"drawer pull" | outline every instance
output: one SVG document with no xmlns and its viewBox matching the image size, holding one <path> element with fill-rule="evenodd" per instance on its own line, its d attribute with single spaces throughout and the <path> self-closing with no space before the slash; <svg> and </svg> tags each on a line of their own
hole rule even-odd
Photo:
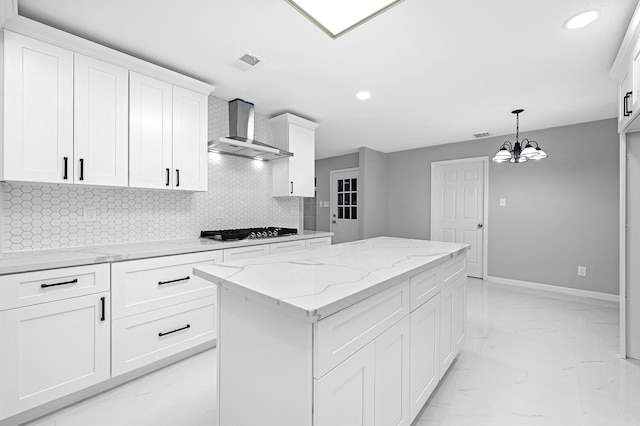
<svg viewBox="0 0 640 426">
<path fill-rule="evenodd" d="M 100 321 L 105 321 L 105 297 L 101 297 L 101 316 Z"/>
<path fill-rule="evenodd" d="M 58 283 L 48 284 L 41 284 L 41 288 L 44 288 L 58 286 L 63 285 L 74 284 L 78 282 L 78 279 L 74 279 L 72 280 Z"/>
<path fill-rule="evenodd" d="M 162 332 L 158 333 L 158 336 L 161 337 L 167 335 L 183 330 L 190 328 L 190 324 L 187 324 L 186 326 L 167 332 Z"/>
<path fill-rule="evenodd" d="M 182 278 L 166 281 L 159 281 L 158 284 L 159 285 L 169 284 L 172 283 L 189 280 L 190 278 L 190 276 L 186 276 L 188 277 Z"/>
</svg>

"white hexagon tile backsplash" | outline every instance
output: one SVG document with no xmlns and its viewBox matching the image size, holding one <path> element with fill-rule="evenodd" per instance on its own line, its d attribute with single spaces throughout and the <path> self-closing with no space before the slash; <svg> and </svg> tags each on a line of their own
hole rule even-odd
<svg viewBox="0 0 640 426">
<path fill-rule="evenodd" d="M 50 248 L 71 247 L 190 238 L 197 237 L 201 230 L 263 226 L 298 227 L 300 200 L 296 198 L 272 197 L 271 163 L 224 155 L 209 154 L 208 193 L 187 193 L 176 191 L 158 191 L 128 188 L 110 188 L 2 183 L 3 207 L 3 251 L 7 252 Z M 228 135 L 228 101 L 209 96 L 209 139 Z M 273 131 L 266 116 L 256 113 L 256 139 L 273 143 Z M 96 208 L 96 221 L 83 221 L 84 206 Z"/>
</svg>

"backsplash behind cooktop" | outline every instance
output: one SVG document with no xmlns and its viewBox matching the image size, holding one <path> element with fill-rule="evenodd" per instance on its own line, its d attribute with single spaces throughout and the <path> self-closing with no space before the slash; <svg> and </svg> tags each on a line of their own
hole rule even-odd
<svg viewBox="0 0 640 426">
<path fill-rule="evenodd" d="M 2 183 L 3 217 L 2 232 L 3 252 L 30 250 L 177 239 L 197 237 L 201 230 L 243 227 L 266 226 L 299 227 L 299 198 L 272 198 L 271 163 L 210 153 L 208 176 L 208 193 L 186 193 L 175 191 L 159 191 L 124 188 L 110 188 Z M 209 139 L 228 135 L 228 101 L 209 96 Z M 272 129 L 266 116 L 256 113 L 256 137 L 268 143 L 273 141 Z M 96 222 L 83 221 L 84 206 L 97 208 Z"/>
</svg>

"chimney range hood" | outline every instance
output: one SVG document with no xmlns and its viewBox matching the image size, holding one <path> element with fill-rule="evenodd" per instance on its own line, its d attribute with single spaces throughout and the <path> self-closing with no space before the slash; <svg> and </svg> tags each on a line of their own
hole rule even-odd
<svg viewBox="0 0 640 426">
<path fill-rule="evenodd" d="M 254 139 L 254 119 L 255 111 L 254 104 L 245 101 L 241 99 L 235 99 L 229 102 L 229 127 L 230 135 L 227 137 L 222 137 L 217 140 L 208 141 L 208 151 L 266 161 L 292 157 L 293 153 L 277 148 Z"/>
</svg>

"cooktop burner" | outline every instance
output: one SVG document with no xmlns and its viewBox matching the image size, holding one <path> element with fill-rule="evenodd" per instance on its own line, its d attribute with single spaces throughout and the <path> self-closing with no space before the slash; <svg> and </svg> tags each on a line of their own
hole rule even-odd
<svg viewBox="0 0 640 426">
<path fill-rule="evenodd" d="M 293 234 L 297 234 L 297 229 L 292 228 L 266 227 L 264 228 L 255 228 L 233 229 L 206 231 L 201 231 L 201 238 L 205 238 L 226 241 L 230 240 L 253 239 L 268 238 Z"/>
</svg>

